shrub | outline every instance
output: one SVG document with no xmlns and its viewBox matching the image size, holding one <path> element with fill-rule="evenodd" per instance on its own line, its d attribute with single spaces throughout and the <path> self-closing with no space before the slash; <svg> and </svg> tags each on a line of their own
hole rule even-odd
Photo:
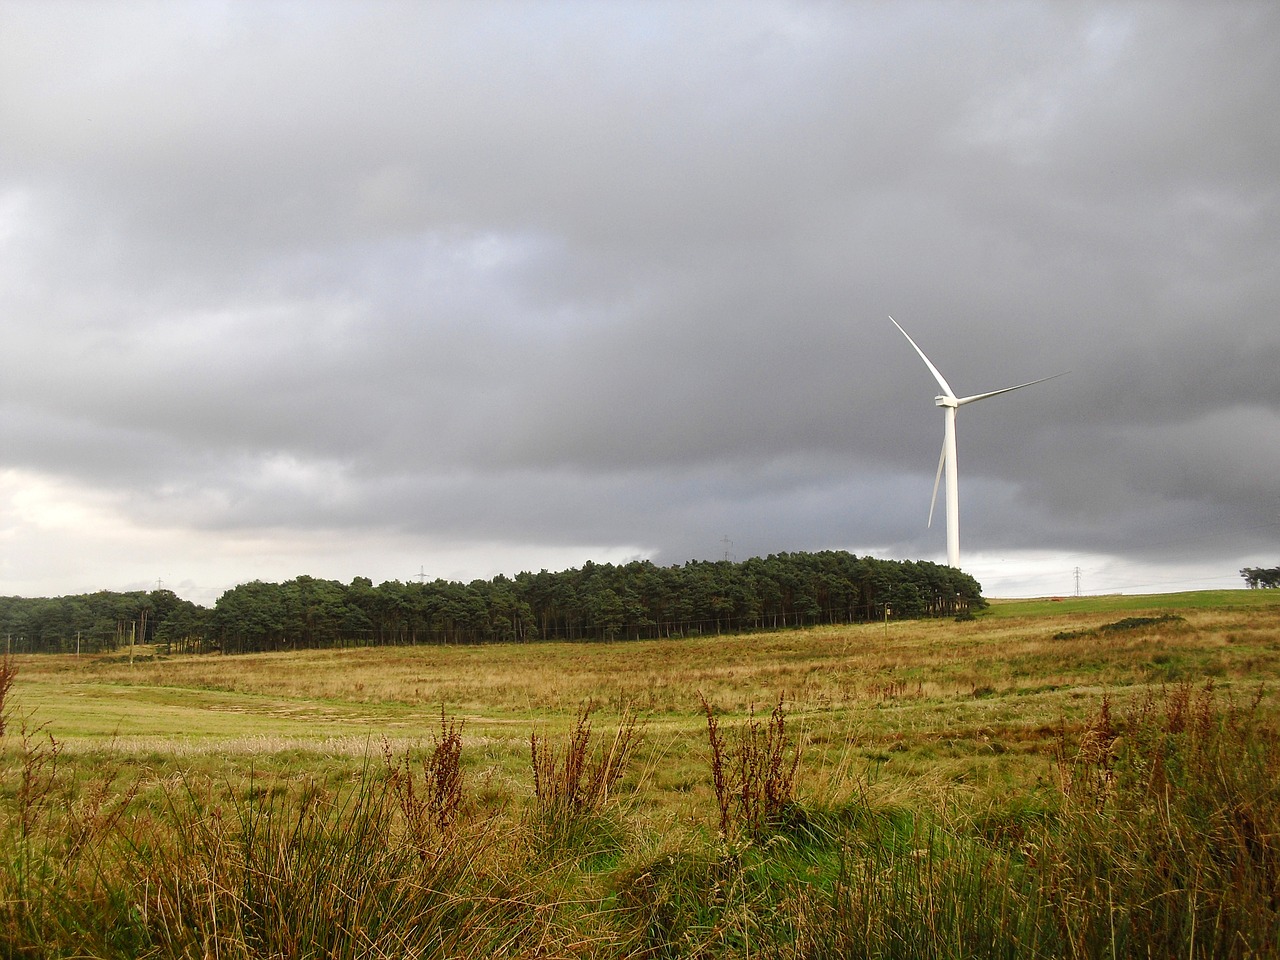
<svg viewBox="0 0 1280 960">
<path fill-rule="evenodd" d="M 1184 623 L 1185 619 L 1179 615 L 1166 614 L 1156 617 L 1128 617 L 1111 623 L 1105 624 L 1098 628 L 1100 632 L 1119 632 L 1136 630 L 1151 626 L 1159 626 L 1177 623 Z"/>
<path fill-rule="evenodd" d="M 1187 622 L 1181 615 L 1165 614 L 1157 617 L 1129 617 L 1097 627 L 1058 632 L 1053 635 L 1054 640 L 1071 640 L 1108 633 L 1127 632 L 1155 626 L 1162 626 Z"/>
</svg>

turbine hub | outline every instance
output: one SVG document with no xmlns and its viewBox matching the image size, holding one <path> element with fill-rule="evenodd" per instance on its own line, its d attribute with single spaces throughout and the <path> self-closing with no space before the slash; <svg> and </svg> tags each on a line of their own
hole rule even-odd
<svg viewBox="0 0 1280 960">
<path fill-rule="evenodd" d="M 950 407 L 955 408 L 959 406 L 958 398 L 952 396 L 940 395 L 935 398 L 935 405 L 939 407 Z"/>
</svg>

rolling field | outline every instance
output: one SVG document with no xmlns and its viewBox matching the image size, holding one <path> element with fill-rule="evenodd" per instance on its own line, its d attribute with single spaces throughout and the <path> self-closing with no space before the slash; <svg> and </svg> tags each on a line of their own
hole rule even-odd
<svg viewBox="0 0 1280 960">
<path fill-rule="evenodd" d="M 853 871 L 874 867 L 856 856 L 871 821 L 887 856 L 934 849 L 918 833 L 939 838 L 946 860 L 1000 873 L 1015 892 L 1032 868 L 1023 849 L 1002 847 L 1005 838 L 1084 836 L 1067 830 L 1087 745 L 1099 730 L 1135 729 L 1185 708 L 1233 732 L 1233 743 L 1271 765 L 1280 708 L 1280 599 L 1271 590 L 999 602 L 973 621 L 908 621 L 669 641 L 354 649 L 236 656 L 171 656 L 143 648 L 130 655 L 16 657 L 3 759 L 5 830 L 25 870 L 6 879 L 5 942 L 42 955 L 108 946 L 91 931 L 131 896 L 138 879 L 188 861 L 198 840 L 183 823 L 210 823 L 210 809 L 237 811 L 221 828 L 239 853 L 235 907 L 186 905 L 215 926 L 139 915 L 129 949 L 161 955 L 308 955 L 261 931 L 291 920 L 258 916 L 260 893 L 243 887 L 251 835 L 286 821 L 346 831 L 370 795 L 388 803 L 385 837 L 419 837 L 405 785 L 439 799 L 435 760 L 452 741 L 460 780 L 448 829 L 432 828 L 434 863 L 456 846 L 475 845 L 447 911 L 472 917 L 430 949 L 396 951 L 384 937 L 326 940 L 328 952 L 353 955 L 816 956 L 853 936 L 848 923 L 872 924 L 872 906 L 847 903 Z M 1057 950 L 1095 934 L 1087 896 L 1071 921 L 1035 919 L 1051 908 L 1030 893 L 1001 909 L 1035 931 L 1001 927 L 993 935 L 1016 955 L 1018 942 Z M 622 743 L 616 776 L 599 795 L 554 802 L 547 781 L 567 776 L 576 730 L 588 776 L 605 743 Z M 56 869 L 33 888 L 38 857 L 53 857 L 81 827 L 114 886 Z M 38 910 L 53 910 L 59 883 L 97 907 L 43 944 L 29 942 Z M 1196 929 L 1195 906 L 1181 921 L 1159 920 L 1183 955 L 1211 955 L 1229 941 Z M 1100 928 L 1114 955 L 1138 955 L 1138 918 L 1151 908 L 1133 903 L 1119 929 L 1113 905 Z M 1258 917 L 1226 955 L 1252 956 L 1279 929 L 1272 915 Z M 1098 810 L 1117 788 L 1121 760 L 1091 759 Z M 963 916 L 931 955 L 993 955 L 970 949 Z M 135 832 L 142 824 L 167 840 L 139 875 Z M 885 891 L 884 918 L 919 905 L 920 888 Z M 864 931 L 868 955 L 914 955 L 886 928 L 882 942 Z M 763 820 L 742 799 L 755 789 L 786 793 Z M 717 773 L 703 701 L 713 709 L 726 765 Z M 554 754 L 535 784 L 530 736 Z M 492 936 L 515 916 L 525 933 L 498 949 Z M 1280 838 L 1264 831 L 1256 839 L 1274 863 Z M 879 864 L 904 883 L 905 861 Z M 1254 741 L 1236 729 L 1246 712 Z M 1108 749 L 1139 740 L 1116 733 Z M 177 886 L 164 911 L 185 902 Z M 1117 879 L 1110 896 L 1128 896 Z"/>
<path fill-rule="evenodd" d="M 1093 710 L 1103 690 L 1118 700 L 1145 685 L 1214 679 L 1223 690 L 1255 685 L 1280 677 L 1280 600 L 1264 590 L 1146 597 L 1089 597 L 1058 601 L 1003 601 L 974 621 L 906 621 L 696 639 L 588 644 L 393 647 L 234 656 L 152 656 L 152 651 L 104 656 L 34 656 L 15 659 L 20 674 L 11 700 L 72 753 L 144 751 L 161 763 L 165 756 L 260 757 L 276 752 L 361 755 L 384 738 L 408 742 L 430 737 L 443 713 L 466 722 L 467 739 L 501 755 L 506 746 L 526 762 L 531 729 L 565 730 L 588 701 L 599 723 L 614 721 L 628 708 L 644 720 L 649 739 L 670 739 L 676 752 L 697 752 L 706 746 L 700 694 L 731 718 L 773 706 L 781 696 L 794 723 L 819 742 L 838 739 L 879 757 L 887 747 L 924 747 L 944 741 L 959 755 L 967 744 L 978 759 L 1037 739 L 1035 731 Z M 1090 633 L 1119 618 L 1173 616 L 1183 618 L 1128 631 Z"/>
</svg>

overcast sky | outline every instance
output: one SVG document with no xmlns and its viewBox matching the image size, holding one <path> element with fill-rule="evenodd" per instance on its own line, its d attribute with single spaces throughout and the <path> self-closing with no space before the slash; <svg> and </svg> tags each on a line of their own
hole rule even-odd
<svg viewBox="0 0 1280 960">
<path fill-rule="evenodd" d="M 838 548 L 887 558 L 945 560 L 945 523 L 926 526 L 943 425 L 930 372 L 887 318 L 892 313 L 963 396 L 1069 370 L 1069 376 L 962 409 L 958 418 L 962 563 L 994 597 L 1075 592 L 1123 592 L 1241 586 L 1240 566 L 1280 564 L 1280 6 L 1273 3 L 408 3 L 0 3 L 0 594 L 39 596 L 163 586 L 208 606 L 232 584 L 297 576 L 463 579 L 645 557 L 662 564 Z"/>
</svg>

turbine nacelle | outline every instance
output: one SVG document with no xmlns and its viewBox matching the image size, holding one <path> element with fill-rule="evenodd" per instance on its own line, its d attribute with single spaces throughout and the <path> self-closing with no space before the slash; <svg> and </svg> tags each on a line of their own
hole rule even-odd
<svg viewBox="0 0 1280 960">
<path fill-rule="evenodd" d="M 961 401 L 957 398 L 953 396 L 940 395 L 935 398 L 935 405 L 939 407 L 948 407 L 955 408 L 959 406 Z"/>
</svg>

